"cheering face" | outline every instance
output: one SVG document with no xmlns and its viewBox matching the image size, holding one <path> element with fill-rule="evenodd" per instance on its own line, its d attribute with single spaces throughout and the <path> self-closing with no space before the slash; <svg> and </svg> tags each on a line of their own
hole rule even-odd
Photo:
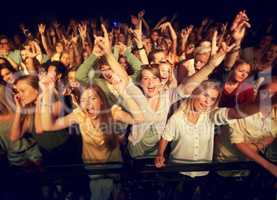
<svg viewBox="0 0 277 200">
<path fill-rule="evenodd" d="M 195 57 L 195 65 L 194 63 L 196 71 L 198 71 L 208 63 L 210 57 L 210 53 L 204 53 L 202 54 L 197 54 Z"/>
<path fill-rule="evenodd" d="M 140 73 L 142 73 L 141 81 L 141 85 L 144 93 L 148 98 L 154 97 L 154 96 L 158 95 L 161 84 L 159 77 L 155 76 L 151 71 L 147 70 L 144 70 Z"/>
<path fill-rule="evenodd" d="M 102 103 L 100 98 L 96 91 L 92 89 L 86 89 L 83 93 L 80 100 L 80 105 L 82 110 L 84 111 L 88 114 L 90 118 L 95 119 L 98 117 L 101 110 L 101 107 Z"/>
<path fill-rule="evenodd" d="M 234 71 L 234 80 L 238 82 L 243 82 L 249 75 L 251 69 L 250 65 L 245 63 L 246 64 L 242 64 L 238 65 Z"/>
<path fill-rule="evenodd" d="M 0 74 L 2 78 L 5 82 L 9 84 L 13 84 L 15 80 L 15 78 L 12 72 L 7 68 L 3 68 L 0 70 Z"/>
<path fill-rule="evenodd" d="M 200 112 L 204 112 L 208 110 L 214 106 L 217 101 L 217 100 L 219 96 L 219 91 L 215 89 L 209 88 L 205 90 L 204 90 L 199 94 L 194 97 L 193 98 L 193 105 L 196 111 Z"/>
<path fill-rule="evenodd" d="M 111 84 L 116 83 L 120 80 L 119 79 L 115 73 L 114 73 L 110 67 L 111 66 L 106 65 L 102 65 L 100 68 L 101 73 L 103 77 L 107 82 Z"/>
<path fill-rule="evenodd" d="M 170 75 L 171 67 L 169 64 L 165 63 L 162 64 L 161 65 L 160 63 L 159 68 L 161 79 L 162 84 L 166 84 L 169 80 Z"/>
<path fill-rule="evenodd" d="M 32 103 L 35 102 L 38 96 L 38 91 L 26 82 L 27 81 L 21 80 L 16 83 L 15 87 L 19 95 L 20 103 L 24 106 Z"/>
</svg>

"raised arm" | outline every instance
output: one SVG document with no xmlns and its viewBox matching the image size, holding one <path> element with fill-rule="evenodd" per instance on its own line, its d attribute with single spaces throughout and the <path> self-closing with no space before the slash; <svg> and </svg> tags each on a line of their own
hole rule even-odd
<svg viewBox="0 0 277 200">
<path fill-rule="evenodd" d="M 39 23 L 38 28 L 41 38 L 43 47 L 45 51 L 49 58 L 51 58 L 53 54 L 52 50 L 49 48 L 46 36 L 45 35 L 45 28 L 46 28 L 45 24 L 40 24 Z"/>
<path fill-rule="evenodd" d="M 21 104 L 19 95 L 15 95 L 15 98 L 16 108 L 14 117 L 10 132 L 9 137 L 12 142 L 16 141 L 22 137 L 25 131 L 24 129 L 23 131 L 23 126 L 24 122 L 22 120 L 22 115 L 21 117 L 22 111 L 22 106 Z"/>
<path fill-rule="evenodd" d="M 142 111 L 138 105 L 134 100 L 131 95 L 128 94 L 126 90 L 126 84 L 119 82 L 119 83 L 114 85 L 114 86 L 122 98 L 124 102 L 127 106 L 128 113 L 120 109 L 115 109 L 113 113 L 113 116 L 115 120 L 123 122 L 127 124 L 138 124 L 143 122 L 144 120 L 144 115 Z"/>
<path fill-rule="evenodd" d="M 97 59 L 103 55 L 101 50 L 99 48 L 97 44 L 96 46 L 96 39 L 95 42 L 92 54 L 83 62 L 77 70 L 76 75 L 76 79 L 81 83 L 84 85 L 88 85 L 90 81 L 89 78 L 88 73 L 89 75 L 90 70 L 93 70 L 93 67 Z"/>
<path fill-rule="evenodd" d="M 147 22 L 144 18 L 145 12 L 145 10 L 143 10 L 139 12 L 138 15 L 138 19 L 142 21 L 142 23 L 146 30 L 146 35 L 149 36 L 150 34 L 150 27 Z"/>
<path fill-rule="evenodd" d="M 86 43 L 88 45 L 89 45 L 89 50 L 91 53 L 91 48 L 89 44 L 88 36 L 87 29 L 87 25 L 85 24 L 79 24 L 78 29 L 81 40 L 82 45 L 83 49 L 87 49 Z"/>
<path fill-rule="evenodd" d="M 207 65 L 206 65 L 201 69 L 188 78 L 183 81 L 179 86 L 184 93 L 184 94 L 189 95 L 191 94 L 193 90 L 201 84 L 204 80 L 208 79 L 208 77 L 214 70 L 217 66 L 218 67 L 225 57 L 226 53 L 230 51 L 234 46 L 234 44 L 230 46 L 228 46 L 223 41 L 219 49 L 216 44 L 217 38 L 217 31 L 215 31 L 213 35 L 212 42 L 212 47 L 210 59 Z"/>
<path fill-rule="evenodd" d="M 245 12 L 246 11 L 241 11 L 236 17 L 233 22 L 231 29 L 232 35 L 232 37 L 235 43 L 235 48 L 226 55 L 226 58 L 223 65 L 229 69 L 231 69 L 234 64 L 239 56 L 240 48 L 241 43 L 245 35 L 246 29 L 249 28 L 250 28 L 250 24 L 248 22 L 249 20 Z"/>
<path fill-rule="evenodd" d="M 142 38 L 142 22 L 143 21 L 139 20 L 138 26 L 135 30 L 131 31 L 134 37 L 134 40 L 136 44 L 137 48 L 139 52 L 140 57 L 142 64 L 149 64 L 148 58 L 145 50 L 143 45 Z"/>
<path fill-rule="evenodd" d="M 193 26 L 191 25 L 189 26 L 184 29 L 182 29 L 180 36 L 181 40 L 180 45 L 180 54 L 182 54 L 186 52 L 187 41 L 188 41 L 189 36 L 191 33 L 193 29 Z M 186 58 L 186 55 L 185 56 Z"/>
<path fill-rule="evenodd" d="M 157 23 L 154 27 L 153 30 L 158 29 L 162 23 L 164 23 L 167 19 L 167 17 L 162 17 Z"/>
<path fill-rule="evenodd" d="M 142 63 L 131 51 L 131 49 L 126 47 L 127 46 L 120 42 L 115 46 L 114 51 L 118 51 L 118 53 L 124 56 L 129 64 L 130 64 L 134 72 L 131 76 L 133 80 L 136 80 L 136 78 L 140 71 Z M 113 54 L 115 54 L 114 52 Z"/>
<path fill-rule="evenodd" d="M 120 78 L 120 79 L 126 83 L 127 83 L 129 78 L 127 73 L 125 69 L 122 67 L 121 66 L 115 58 L 112 52 L 111 44 L 110 43 L 108 33 L 104 25 L 102 24 L 101 26 L 104 33 L 104 37 L 96 37 L 96 46 L 100 46 L 98 47 L 104 52 L 105 56 L 105 57 L 113 72 L 117 74 Z"/>
<path fill-rule="evenodd" d="M 177 35 L 175 31 L 170 22 L 165 22 L 167 23 L 164 23 L 161 25 L 160 26 L 161 31 L 163 32 L 168 28 L 172 41 L 172 47 L 171 52 L 174 54 L 178 53 L 177 52 Z"/>
<path fill-rule="evenodd" d="M 54 93 L 54 82 L 48 77 L 44 77 L 44 78 L 40 80 L 40 86 L 42 90 L 42 101 L 40 111 L 41 109 L 41 119 L 43 119 L 42 128 L 45 131 L 49 131 L 60 130 L 68 127 L 74 124 L 78 122 L 75 120 L 74 113 L 69 114 L 64 117 L 59 117 L 54 120 L 53 118 L 52 111 L 52 101 Z"/>
</svg>

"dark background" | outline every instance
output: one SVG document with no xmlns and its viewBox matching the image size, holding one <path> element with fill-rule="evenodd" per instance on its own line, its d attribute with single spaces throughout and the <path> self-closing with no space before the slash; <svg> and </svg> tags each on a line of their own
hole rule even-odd
<svg viewBox="0 0 277 200">
<path fill-rule="evenodd" d="M 183 24 L 195 24 L 200 23 L 205 16 L 209 16 L 219 21 L 230 21 L 239 10 L 246 9 L 249 16 L 254 27 L 258 27 L 262 24 L 266 24 L 272 21 L 276 24 L 276 8 L 274 1 L 236 0 L 190 0 L 176 1 L 178 0 L 159 1 L 133 0 L 125 1 L 119 0 L 115 1 L 95 0 L 86 1 L 82 0 L 66 1 L 43 0 L 32 1 L 22 0 L 24 1 L 5 0 L 1 0 L 0 7 L 0 34 L 10 34 L 19 31 L 18 26 L 22 22 L 32 29 L 36 29 L 36 24 L 40 22 L 47 22 L 56 19 L 65 24 L 70 18 L 80 19 L 89 18 L 102 16 L 107 17 L 114 21 L 130 21 L 129 15 L 136 13 L 141 9 L 145 9 L 146 13 L 145 17 L 151 26 L 160 18 L 166 15 L 171 17 L 177 12 L 178 18 Z"/>
</svg>

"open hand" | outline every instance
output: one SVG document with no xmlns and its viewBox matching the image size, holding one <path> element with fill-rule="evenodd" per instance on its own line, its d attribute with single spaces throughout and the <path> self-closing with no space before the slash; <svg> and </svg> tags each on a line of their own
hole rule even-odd
<svg viewBox="0 0 277 200">
<path fill-rule="evenodd" d="M 209 62 L 211 64 L 215 66 L 221 65 L 220 64 L 224 59 L 227 53 L 231 51 L 236 45 L 237 44 L 233 44 L 229 46 L 224 42 L 221 42 L 221 43 L 217 45 L 217 31 L 214 31 L 212 40 L 211 51 L 211 56 Z"/>
<path fill-rule="evenodd" d="M 40 24 L 39 23 L 38 28 L 40 34 L 44 34 L 45 33 L 46 25 L 44 24 Z"/>
</svg>

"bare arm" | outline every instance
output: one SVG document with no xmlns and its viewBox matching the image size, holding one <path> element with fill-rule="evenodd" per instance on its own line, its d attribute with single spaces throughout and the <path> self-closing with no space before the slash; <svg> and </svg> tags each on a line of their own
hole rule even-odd
<svg viewBox="0 0 277 200">
<path fill-rule="evenodd" d="M 23 127 L 22 118 L 21 119 L 22 115 L 21 117 L 22 110 L 22 106 L 18 95 L 15 96 L 16 108 L 15 113 L 9 136 L 10 140 L 13 142 L 21 138 L 23 135 L 25 131 Z"/>
<path fill-rule="evenodd" d="M 149 64 L 148 58 L 145 50 L 143 46 L 142 37 L 142 22 L 143 21 L 139 20 L 138 28 L 137 29 L 133 31 L 135 43 L 136 43 L 138 50 L 139 48 L 139 53 L 142 64 Z"/>
<path fill-rule="evenodd" d="M 234 145 L 238 148 L 238 150 L 241 152 L 246 156 L 252 160 L 253 160 L 259 164 L 260 165 L 267 170 L 276 177 L 277 177 L 277 166 L 271 163 L 265 159 L 256 151 L 250 146 L 252 144 L 244 143 L 238 143 Z"/>
<path fill-rule="evenodd" d="M 194 89 L 200 85 L 204 80 L 208 79 L 208 77 L 214 70 L 217 66 L 219 66 L 225 57 L 226 53 L 230 51 L 234 46 L 235 45 L 227 46 L 223 41 L 220 48 L 217 48 L 216 42 L 217 40 L 217 32 L 215 31 L 213 35 L 212 44 L 211 56 L 209 61 L 208 64 L 188 78 L 184 80 L 182 84 L 180 84 L 181 89 L 184 93 L 185 94 L 190 95 Z"/>
<path fill-rule="evenodd" d="M 155 159 L 155 166 L 158 168 L 160 168 L 166 165 L 163 163 L 165 162 L 164 153 L 168 144 L 168 141 L 163 138 L 161 138 L 159 144 L 159 146 L 158 153 Z"/>
<path fill-rule="evenodd" d="M 130 114 L 121 110 L 122 109 L 117 109 L 114 113 L 113 111 L 113 116 L 115 120 L 123 122 L 127 124 L 138 124 L 143 122 L 144 121 L 144 117 L 143 113 L 140 108 L 131 96 L 127 94 L 126 90 L 124 88 L 122 92 L 120 92 L 120 95 L 127 106 L 130 113 Z"/>
<path fill-rule="evenodd" d="M 68 127 L 74 124 L 78 122 L 76 121 L 73 113 L 71 113 L 67 115 L 64 117 L 60 117 L 54 120 L 52 115 L 51 112 L 51 103 L 50 99 L 52 98 L 53 92 L 51 91 L 45 91 L 44 94 L 42 98 L 41 111 L 41 118 L 43 119 L 42 128 L 45 131 L 51 131 L 60 130 Z"/>
<path fill-rule="evenodd" d="M 49 47 L 48 44 L 47 39 L 45 35 L 45 26 L 44 24 L 40 24 L 38 27 L 42 42 L 43 47 L 45 51 L 49 58 L 51 58 L 53 54 L 53 53 Z"/>
<path fill-rule="evenodd" d="M 240 46 L 243 39 L 245 35 L 246 29 L 246 28 L 250 28 L 250 24 L 248 22 L 249 20 L 245 12 L 243 11 L 244 12 L 240 12 L 236 17 L 233 23 L 231 28 L 232 34 L 232 36 L 235 42 L 236 46 L 231 52 L 226 55 L 226 58 L 223 65 L 229 69 L 233 68 L 232 67 L 235 63 L 239 55 L 240 50 Z"/>
<path fill-rule="evenodd" d="M 104 25 L 102 24 L 101 26 L 104 33 L 104 38 L 99 37 L 95 39 L 100 41 L 95 43 L 97 44 L 95 45 L 99 45 L 99 46 L 105 54 L 106 59 L 112 70 L 115 73 L 120 77 L 120 79 L 126 83 L 127 83 L 129 78 L 127 73 L 125 69 L 122 68 L 115 58 L 112 52 L 111 45 L 109 39 L 108 33 Z"/>
<path fill-rule="evenodd" d="M 175 31 L 170 22 L 167 22 L 161 25 L 160 26 L 162 32 L 163 32 L 168 28 L 172 41 L 172 46 L 171 53 L 175 55 L 177 52 L 177 35 Z"/>
<path fill-rule="evenodd" d="M 180 52 L 181 53 L 185 52 L 186 51 L 186 47 L 189 36 L 192 31 L 193 27 L 191 24 L 190 26 L 189 26 L 182 30 L 180 35 L 181 37 Z"/>
</svg>

